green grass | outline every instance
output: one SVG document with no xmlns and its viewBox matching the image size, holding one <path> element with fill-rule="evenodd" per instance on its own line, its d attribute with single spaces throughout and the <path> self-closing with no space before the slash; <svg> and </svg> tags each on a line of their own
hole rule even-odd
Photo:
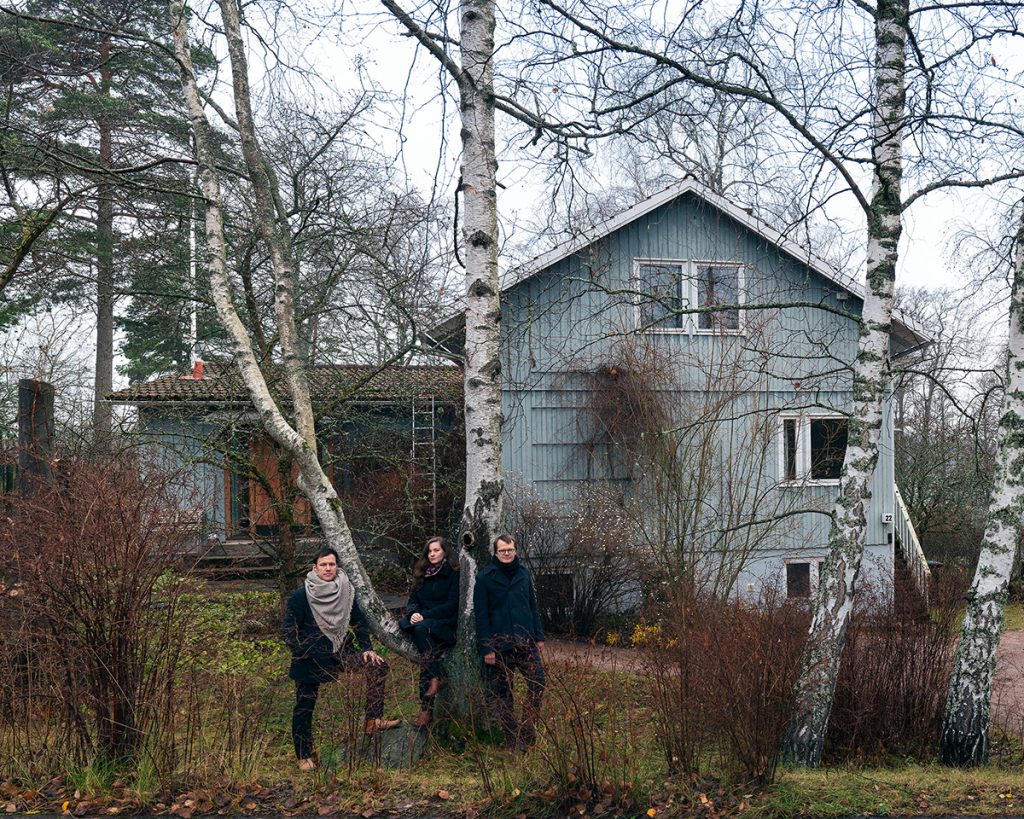
<svg viewBox="0 0 1024 819">
<path fill-rule="evenodd" d="M 1005 620 L 1004 631 L 1016 631 L 1024 629 L 1024 604 L 1018 603 L 1011 603 L 1006 606 L 1005 611 Z"/>
<path fill-rule="evenodd" d="M 907 765 L 903 767 L 872 769 L 837 768 L 813 771 L 783 770 L 775 783 L 741 815 L 758 819 L 797 817 L 856 815 L 947 815 L 957 813 L 968 815 L 1012 814 L 1024 810 L 1024 793 L 1020 769 L 991 766 L 968 770 L 957 770 L 934 765 Z"/>
</svg>

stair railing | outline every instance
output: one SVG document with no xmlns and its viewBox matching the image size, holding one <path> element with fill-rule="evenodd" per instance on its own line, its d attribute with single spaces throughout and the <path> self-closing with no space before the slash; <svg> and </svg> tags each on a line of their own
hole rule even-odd
<svg viewBox="0 0 1024 819">
<path fill-rule="evenodd" d="M 931 572 L 905 503 L 897 484 L 895 490 L 896 507 L 895 522 L 895 532 L 896 542 L 914 583 L 926 606 L 928 607 Z"/>
</svg>

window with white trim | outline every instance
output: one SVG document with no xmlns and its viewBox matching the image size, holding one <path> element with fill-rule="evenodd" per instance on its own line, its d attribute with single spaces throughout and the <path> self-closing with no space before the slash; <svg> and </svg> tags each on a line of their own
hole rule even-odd
<svg viewBox="0 0 1024 819">
<path fill-rule="evenodd" d="M 743 315 L 738 306 L 744 303 L 744 266 L 738 263 L 728 262 L 636 259 L 634 273 L 634 285 L 637 292 L 637 319 L 639 328 L 657 332 L 737 333 L 743 330 Z"/>
<path fill-rule="evenodd" d="M 847 446 L 848 424 L 846 416 L 837 415 L 820 415 L 816 416 L 782 416 L 780 425 L 779 446 L 780 478 L 785 483 L 837 484 L 839 480 Z"/>
<path fill-rule="evenodd" d="M 786 598 L 809 598 L 811 594 L 811 563 L 802 561 L 786 562 Z"/>
<path fill-rule="evenodd" d="M 823 560 L 808 561 L 804 560 L 786 560 L 785 568 L 786 595 L 788 599 L 809 598 L 818 587 L 824 564 Z"/>
</svg>

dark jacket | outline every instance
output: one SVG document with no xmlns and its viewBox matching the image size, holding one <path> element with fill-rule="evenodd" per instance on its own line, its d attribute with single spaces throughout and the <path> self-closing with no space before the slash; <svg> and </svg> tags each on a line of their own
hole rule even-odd
<svg viewBox="0 0 1024 819">
<path fill-rule="evenodd" d="M 530 574 L 522 564 L 518 565 L 516 571 L 510 576 L 499 568 L 495 559 L 478 574 L 474 591 L 474 604 L 478 645 L 482 654 L 507 649 L 532 642 L 541 642 L 545 639 L 537 604 L 533 582 Z"/>
<path fill-rule="evenodd" d="M 438 573 L 430 577 L 425 577 L 421 585 L 411 590 L 405 610 L 405 617 L 398 623 L 402 629 L 409 630 L 415 628 L 409 621 L 409 617 L 417 611 L 424 618 L 422 622 L 430 634 L 439 641 L 450 645 L 455 643 L 458 617 L 459 585 L 459 574 L 445 561 Z"/>
<path fill-rule="evenodd" d="M 288 677 L 299 682 L 326 682 L 332 680 L 340 669 L 340 660 L 335 656 L 331 641 L 320 629 L 315 621 L 304 586 L 296 590 L 288 599 L 282 626 L 282 637 L 293 655 Z M 356 651 L 352 644 L 353 631 L 360 650 L 365 651 L 372 649 L 368 623 L 357 601 L 354 598 L 350 619 L 350 630 L 346 637 L 340 652 Z"/>
</svg>

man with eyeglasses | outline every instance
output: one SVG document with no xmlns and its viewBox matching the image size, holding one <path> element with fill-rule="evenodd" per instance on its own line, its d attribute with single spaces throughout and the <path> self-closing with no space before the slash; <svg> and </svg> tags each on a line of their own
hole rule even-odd
<svg viewBox="0 0 1024 819">
<path fill-rule="evenodd" d="M 510 535 L 502 533 L 493 542 L 495 557 L 478 575 L 474 591 L 474 606 L 478 645 L 483 656 L 485 678 L 491 690 L 494 706 L 504 734 L 506 745 L 522 750 L 532 745 L 536 738 L 535 724 L 538 717 L 546 682 L 542 656 L 544 637 L 532 578 L 517 556 L 515 539 Z M 520 672 L 526 681 L 527 695 L 521 723 L 516 721 L 512 691 L 512 673 Z"/>
</svg>

